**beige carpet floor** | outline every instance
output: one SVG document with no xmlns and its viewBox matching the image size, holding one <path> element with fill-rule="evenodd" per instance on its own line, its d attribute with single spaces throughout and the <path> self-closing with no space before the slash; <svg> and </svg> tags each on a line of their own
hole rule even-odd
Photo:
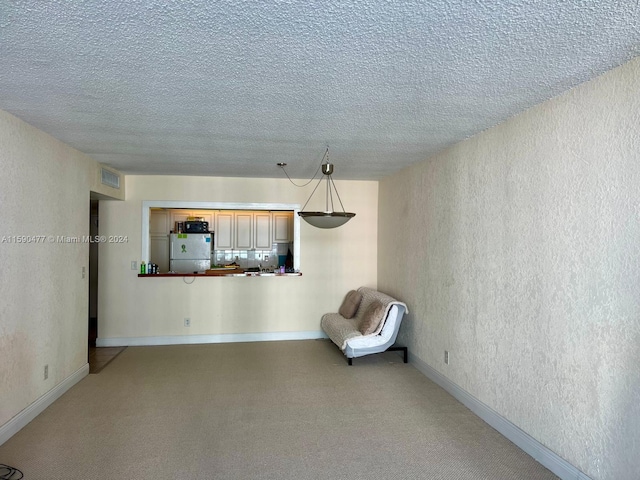
<svg viewBox="0 0 640 480">
<path fill-rule="evenodd" d="M 473 479 L 544 480 L 557 478 L 409 364 L 403 364 L 399 351 L 354 360 L 354 366 L 348 366 L 340 351 L 327 340 L 127 348 L 98 374 L 87 376 L 0 448 L 0 462 L 22 470 L 25 480 L 79 479 L 376 479 L 381 478 L 459 480 Z"/>
</svg>

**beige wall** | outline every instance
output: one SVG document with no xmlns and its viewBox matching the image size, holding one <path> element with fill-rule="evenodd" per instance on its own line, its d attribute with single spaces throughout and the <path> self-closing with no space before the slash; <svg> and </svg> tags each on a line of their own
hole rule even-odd
<svg viewBox="0 0 640 480">
<path fill-rule="evenodd" d="M 379 252 L 397 251 L 412 252 L 404 257 L 379 255 L 379 288 L 406 301 L 411 313 L 402 326 L 399 340 L 408 345 L 412 353 L 594 479 L 603 480 L 633 480 L 640 471 L 639 447 L 640 415 L 640 159 L 640 60 L 636 60 L 558 97 L 380 182 Z M 450 351 L 450 365 L 444 365 L 444 350 Z"/>
<path fill-rule="evenodd" d="M 85 366 L 87 362 L 87 320 L 88 276 L 82 279 L 82 267 L 88 267 L 88 243 L 63 244 L 47 237 L 89 235 L 89 204 L 90 190 L 95 181 L 98 164 L 86 156 L 5 112 L 0 111 L 0 255 L 2 259 L 0 271 L 0 427 L 38 399 Z M 14 243 L 14 236 L 45 236 L 31 243 Z M 49 365 L 49 378 L 44 381 L 44 365 Z"/>
<path fill-rule="evenodd" d="M 337 310 L 347 290 L 364 285 L 376 287 L 377 277 L 377 182 L 336 181 L 343 203 L 348 210 L 356 212 L 357 216 L 341 228 L 327 230 L 317 229 L 302 222 L 300 228 L 301 244 L 300 265 L 303 277 L 237 278 L 198 278 L 190 285 L 182 278 L 137 278 L 137 271 L 131 271 L 131 261 L 141 261 L 141 223 L 142 201 L 149 200 L 248 203 L 283 203 L 304 205 L 314 186 L 299 189 L 285 179 L 243 179 L 206 177 L 128 176 L 126 202 L 104 202 L 100 206 L 100 234 L 105 235 L 127 235 L 130 241 L 125 244 L 100 244 L 98 344 L 109 345 L 119 343 L 129 344 L 140 337 L 170 337 L 171 342 L 193 342 L 188 336 L 206 336 L 231 334 L 320 332 L 319 320 L 323 313 Z M 324 198 L 316 193 L 312 199 L 322 205 L 309 205 L 310 209 L 323 207 Z M 182 320 L 186 317 L 191 318 L 191 327 L 185 328 Z"/>
</svg>

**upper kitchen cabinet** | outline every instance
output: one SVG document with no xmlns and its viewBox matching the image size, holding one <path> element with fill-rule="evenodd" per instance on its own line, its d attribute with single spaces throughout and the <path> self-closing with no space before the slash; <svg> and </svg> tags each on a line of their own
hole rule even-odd
<svg viewBox="0 0 640 480">
<path fill-rule="evenodd" d="M 273 243 L 287 243 L 293 241 L 293 212 L 286 212 L 272 212 L 272 219 Z"/>
<path fill-rule="evenodd" d="M 214 229 L 215 233 L 215 249 L 225 249 L 229 250 L 234 248 L 234 212 L 230 211 L 220 211 L 215 213 L 215 225 Z"/>
<path fill-rule="evenodd" d="M 253 232 L 254 228 L 253 221 L 254 216 L 252 212 L 235 212 L 235 242 L 234 249 L 248 250 L 253 248 Z"/>
<path fill-rule="evenodd" d="M 209 230 L 215 232 L 214 240 L 215 244 L 214 249 L 221 250 L 271 250 L 273 243 L 288 243 L 293 241 L 293 211 L 226 210 L 154 209 L 150 216 L 150 235 L 167 235 L 176 228 L 176 222 L 185 222 L 190 217 L 200 217 L 209 223 Z"/>
<path fill-rule="evenodd" d="M 266 250 L 271 248 L 272 244 L 271 226 L 272 220 L 272 214 L 268 212 L 255 212 L 253 222 L 254 226 L 253 239 L 253 248 Z"/>
<path fill-rule="evenodd" d="M 213 230 L 214 222 L 214 212 L 209 210 L 192 210 L 174 209 L 169 212 L 171 212 L 170 223 L 170 229 L 175 230 L 176 222 L 186 222 L 189 217 L 194 217 L 203 218 L 205 222 L 207 222 L 209 226 L 209 230 Z"/>
<path fill-rule="evenodd" d="M 149 231 L 150 235 L 168 235 L 170 228 L 169 224 L 170 220 L 170 216 L 168 211 L 163 209 L 151 209 L 150 213 L 150 217 Z"/>
<path fill-rule="evenodd" d="M 222 211 L 216 212 L 215 221 L 216 249 L 252 250 L 253 249 L 266 250 L 272 248 L 273 239 L 272 232 L 272 213 L 265 211 L 250 211 Z"/>
</svg>

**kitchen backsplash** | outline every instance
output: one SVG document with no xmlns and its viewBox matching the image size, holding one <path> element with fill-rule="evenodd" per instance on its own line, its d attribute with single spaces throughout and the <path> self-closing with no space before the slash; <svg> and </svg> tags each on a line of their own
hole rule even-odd
<svg viewBox="0 0 640 480">
<path fill-rule="evenodd" d="M 290 243 L 283 243 L 279 244 L 273 244 L 272 249 L 268 250 L 215 250 L 212 254 L 212 264 L 219 265 L 226 265 L 235 262 L 239 264 L 242 268 L 254 268 L 259 267 L 263 269 L 272 269 L 284 265 L 287 253 L 290 250 L 293 256 L 293 245 Z"/>
</svg>

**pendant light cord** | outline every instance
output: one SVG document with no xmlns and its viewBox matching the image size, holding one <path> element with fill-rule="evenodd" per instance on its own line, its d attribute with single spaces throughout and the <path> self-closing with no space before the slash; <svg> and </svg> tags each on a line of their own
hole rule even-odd
<svg viewBox="0 0 640 480">
<path fill-rule="evenodd" d="M 302 211 L 304 211 L 307 205 L 313 196 L 318 187 L 322 181 L 322 178 L 320 178 L 314 189 L 304 205 L 301 210 Z"/>
<path fill-rule="evenodd" d="M 331 212 L 333 212 L 334 208 L 332 188 L 334 190 L 343 212 L 346 213 L 337 189 L 334 182 L 331 174 L 328 174 L 326 180 L 326 186 L 327 190 L 326 195 L 326 204 L 325 208 L 328 210 L 330 201 L 331 207 Z M 307 201 L 302 208 L 301 211 L 304 211 L 307 205 L 315 193 L 315 192 L 321 183 L 324 178 L 320 178 L 317 183 Z M 328 162 L 328 146 L 327 148 L 321 162 L 319 169 L 321 168 L 325 159 L 327 158 L 327 164 Z M 308 182 L 304 185 L 308 185 L 315 178 L 315 174 L 314 177 Z M 317 176 L 317 170 L 316 173 Z"/>
<path fill-rule="evenodd" d="M 329 176 L 329 180 L 331 183 L 341 206 L 342 210 L 342 211 L 346 213 L 346 211 L 343 205 L 336 186 L 331 176 Z M 333 210 L 333 198 L 331 198 L 332 208 Z"/>
<path fill-rule="evenodd" d="M 316 171 L 311 179 L 307 182 L 301 185 L 296 184 L 290 177 L 286 171 L 283 165 L 279 165 L 281 169 L 282 169 L 286 176 L 293 185 L 297 187 L 304 187 L 310 184 L 316 177 L 318 173 L 321 169 L 323 163 L 328 154 L 329 147 L 328 146 Z"/>
</svg>

